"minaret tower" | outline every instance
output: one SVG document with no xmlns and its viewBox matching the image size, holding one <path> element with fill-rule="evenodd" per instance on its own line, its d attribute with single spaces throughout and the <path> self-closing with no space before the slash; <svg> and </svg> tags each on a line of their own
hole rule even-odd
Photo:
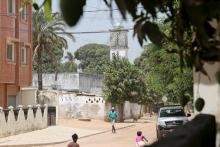
<svg viewBox="0 0 220 147">
<path fill-rule="evenodd" d="M 117 54 L 121 57 L 128 58 L 128 41 L 127 32 L 129 31 L 122 26 L 118 25 L 119 26 L 116 26 L 112 29 L 110 31 L 110 60 L 112 60 L 112 58 L 113 54 L 117 55 Z"/>
</svg>

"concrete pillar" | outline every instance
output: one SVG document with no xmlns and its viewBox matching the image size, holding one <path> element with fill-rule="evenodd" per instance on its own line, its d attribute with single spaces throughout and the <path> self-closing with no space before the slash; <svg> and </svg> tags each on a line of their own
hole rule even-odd
<svg viewBox="0 0 220 147">
<path fill-rule="evenodd" d="M 39 103 L 37 106 L 36 104 L 37 108 L 36 115 L 35 115 L 36 129 L 42 129 L 43 127 L 43 120 L 41 110 L 40 106 L 41 107 Z"/>
<path fill-rule="evenodd" d="M 28 131 L 34 130 L 34 121 L 35 121 L 32 107 L 31 105 L 28 105 L 28 109 L 27 120 L 27 125 Z"/>
<path fill-rule="evenodd" d="M 16 122 L 13 109 L 15 108 L 13 106 L 9 106 L 8 108 L 9 110 L 7 122 L 7 130 L 9 131 L 7 131 L 9 135 L 11 135 L 15 134 L 16 129 L 16 125 L 15 120 Z"/>
<path fill-rule="evenodd" d="M 44 104 L 45 108 L 44 107 L 43 120 L 43 125 L 45 129 L 48 125 L 48 121 L 47 123 L 48 119 L 48 108 L 47 104 Z"/>
<path fill-rule="evenodd" d="M 25 119 L 24 110 L 23 112 L 23 107 L 24 106 L 20 105 L 16 107 L 19 109 L 17 121 L 16 126 L 16 134 L 22 133 L 28 131 L 27 124 L 26 120 Z"/>
<path fill-rule="evenodd" d="M 0 107 L 0 137 L 3 137 L 5 134 L 7 127 L 6 120 L 5 119 L 5 115 L 3 109 L 3 107 Z"/>
</svg>

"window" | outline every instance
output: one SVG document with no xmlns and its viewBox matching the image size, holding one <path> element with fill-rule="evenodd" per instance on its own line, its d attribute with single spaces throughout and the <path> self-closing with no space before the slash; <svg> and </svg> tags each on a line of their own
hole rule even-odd
<svg viewBox="0 0 220 147">
<path fill-rule="evenodd" d="M 7 60 L 11 62 L 14 62 L 15 60 L 15 56 L 14 53 L 15 55 L 14 51 L 15 53 L 14 48 L 14 44 L 12 43 L 8 44 L 7 45 Z"/>
<path fill-rule="evenodd" d="M 15 0 L 7 0 L 7 2 L 8 14 L 11 15 L 15 14 Z"/>
<path fill-rule="evenodd" d="M 21 47 L 21 64 L 27 64 L 27 49 L 23 47 L 22 49 Z"/>
<path fill-rule="evenodd" d="M 160 115 L 160 117 L 179 117 L 186 116 L 183 110 L 184 109 L 163 109 L 165 110 L 161 110 Z"/>
<path fill-rule="evenodd" d="M 8 103 L 7 101 L 8 105 L 9 106 L 13 106 L 15 109 L 16 105 L 16 96 L 15 95 L 11 95 L 9 96 L 8 97 Z"/>
<path fill-rule="evenodd" d="M 27 6 L 25 4 L 22 8 L 21 15 L 21 19 L 25 21 L 27 21 Z"/>
</svg>

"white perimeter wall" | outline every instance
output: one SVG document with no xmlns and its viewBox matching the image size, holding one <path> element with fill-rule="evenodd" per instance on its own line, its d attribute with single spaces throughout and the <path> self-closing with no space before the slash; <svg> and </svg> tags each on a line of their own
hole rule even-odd
<svg viewBox="0 0 220 147">
<path fill-rule="evenodd" d="M 14 135 L 31 131 L 46 128 L 47 126 L 47 107 L 44 107 L 44 110 L 42 114 L 41 109 L 39 105 L 37 106 L 37 110 L 34 115 L 34 113 L 32 108 L 29 104 L 27 112 L 27 116 L 25 118 L 25 114 L 22 106 L 19 106 L 19 109 L 17 117 L 15 117 L 14 111 L 12 106 L 9 107 L 9 111 L 7 117 L 5 117 L 5 113 L 1 107 L 0 109 L 0 137 L 4 137 L 12 135 Z"/>
<path fill-rule="evenodd" d="M 87 118 L 100 119 L 105 120 L 106 117 L 108 113 L 111 109 L 111 105 L 106 105 L 106 103 L 104 99 L 102 97 L 98 96 L 78 95 L 78 96 L 75 94 L 62 94 L 64 95 L 59 95 L 59 107 L 58 105 L 59 118 Z M 131 103 L 127 101 L 126 101 L 124 105 L 124 119 L 134 118 L 138 118 L 140 113 L 140 110 L 141 106 L 135 103 Z"/>
<path fill-rule="evenodd" d="M 77 95 L 73 93 L 74 94 L 61 94 L 58 96 L 59 102 L 58 110 L 59 114 L 59 118 L 86 118 L 103 119 L 105 114 L 104 110 L 105 106 L 105 102 L 102 97 L 97 96 L 81 95 Z"/>
</svg>

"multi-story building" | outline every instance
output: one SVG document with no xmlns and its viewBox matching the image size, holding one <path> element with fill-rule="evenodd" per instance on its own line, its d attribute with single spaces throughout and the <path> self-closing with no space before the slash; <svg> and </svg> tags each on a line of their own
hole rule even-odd
<svg viewBox="0 0 220 147">
<path fill-rule="evenodd" d="M 23 0 L 0 0 L 0 106 L 5 108 L 10 105 L 15 106 L 20 103 L 20 89 L 27 86 L 31 85 L 32 77 L 32 18 L 32 10 L 31 6 L 23 6 Z"/>
</svg>

